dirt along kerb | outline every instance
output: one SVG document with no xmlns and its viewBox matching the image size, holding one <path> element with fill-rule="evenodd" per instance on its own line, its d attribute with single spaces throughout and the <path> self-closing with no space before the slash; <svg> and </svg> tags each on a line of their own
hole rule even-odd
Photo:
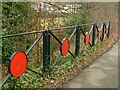
<svg viewBox="0 0 120 90">
<path fill-rule="evenodd" d="M 70 76 L 67 78 L 66 77 L 66 81 L 62 81 L 62 84 L 60 81 L 61 85 L 59 83 L 58 86 L 61 87 L 62 87 L 63 84 L 66 84 L 64 83 L 70 80 L 80 73 L 83 69 L 87 67 L 99 57 L 104 54 L 104 53 L 109 51 L 113 46 L 117 41 L 118 43 L 118 38 L 117 34 L 116 36 L 112 34 L 110 38 L 111 39 L 113 40 L 108 40 L 107 42 L 107 40 L 104 42 L 103 43 L 100 47 L 95 50 L 97 51 L 92 52 L 90 56 L 86 56 L 88 57 L 84 58 L 84 62 L 80 62 L 82 61 L 78 62 L 78 65 L 73 68 L 74 73 L 70 74 L 72 73 L 67 73 L 69 74 L 64 77 Z"/>
</svg>

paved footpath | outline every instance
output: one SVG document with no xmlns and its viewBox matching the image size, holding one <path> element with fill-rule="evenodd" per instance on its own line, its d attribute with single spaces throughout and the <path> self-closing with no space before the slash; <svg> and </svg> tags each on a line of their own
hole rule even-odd
<svg viewBox="0 0 120 90">
<path fill-rule="evenodd" d="M 118 43 L 116 43 L 111 49 L 96 60 L 88 67 L 84 69 L 81 73 L 70 81 L 66 83 L 63 87 L 64 88 L 117 88 L 118 86 Z"/>
</svg>

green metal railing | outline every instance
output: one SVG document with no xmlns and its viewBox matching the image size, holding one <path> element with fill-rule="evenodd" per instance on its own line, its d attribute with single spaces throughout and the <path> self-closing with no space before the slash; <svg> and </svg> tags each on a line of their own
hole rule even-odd
<svg viewBox="0 0 120 90">
<path fill-rule="evenodd" d="M 27 57 L 29 54 L 29 53 L 35 46 L 40 40 L 42 37 L 43 39 L 43 71 L 46 72 L 50 70 L 54 69 L 55 66 L 59 60 L 62 55 L 62 50 L 61 52 L 57 57 L 55 61 L 51 67 L 50 62 L 50 46 L 51 48 L 50 36 L 54 37 L 57 42 L 59 43 L 61 48 L 62 48 L 63 44 L 63 42 L 58 39 L 56 35 L 53 34 L 53 32 L 60 30 L 70 29 L 74 29 L 72 33 L 68 39 L 64 39 L 69 41 L 70 41 L 74 34 L 75 34 L 76 38 L 75 43 L 75 50 L 74 55 L 69 49 L 68 47 L 68 53 L 74 57 L 72 58 L 76 58 L 80 53 L 80 48 L 81 50 L 80 46 L 81 42 L 79 41 L 81 40 L 80 35 L 82 35 L 83 34 L 85 39 L 84 42 L 85 40 L 84 44 L 87 45 L 86 42 L 91 46 L 89 47 L 93 47 L 96 44 L 98 40 L 98 36 L 96 36 L 96 32 L 99 36 L 99 29 L 97 23 L 89 23 L 91 24 L 87 24 L 72 26 L 59 28 L 44 30 L 40 30 L 31 32 L 27 32 L 18 34 L 13 34 L 4 36 L 0 36 L 0 38 L 6 38 L 19 36 L 28 35 L 32 34 L 41 33 L 41 34 L 34 42 L 25 53 Z M 100 29 L 102 33 L 100 36 L 100 40 L 102 43 L 107 35 L 107 38 L 111 37 L 110 36 L 110 21 L 108 21 L 108 25 L 106 25 L 107 21 L 106 21 L 102 23 L 102 27 Z M 86 33 L 84 32 L 82 28 L 84 26 L 88 26 L 86 25 L 90 25 L 92 26 L 89 32 L 88 33 L 89 36 L 92 36 L 92 41 L 90 44 L 89 38 L 88 38 Z M 13 75 L 10 71 L 7 76 L 4 80 L 0 85 L 0 89 L 2 87 L 9 78 L 11 75 L 11 73 L 13 77 Z M 40 75 L 40 76 L 44 76 L 43 75 L 31 69 L 26 67 L 26 69 Z M 11 56 L 11 58 L 6 57 L 8 61 L 8 58 L 11 64 L 12 59 L 13 61 L 14 56 Z M 63 50 L 67 51 L 67 50 L 63 48 Z M 67 46 L 67 44 L 64 45 Z M 13 67 L 15 66 L 10 66 Z M 86 41 L 87 39 L 88 41 Z M 18 61 L 17 63 L 19 63 Z"/>
</svg>

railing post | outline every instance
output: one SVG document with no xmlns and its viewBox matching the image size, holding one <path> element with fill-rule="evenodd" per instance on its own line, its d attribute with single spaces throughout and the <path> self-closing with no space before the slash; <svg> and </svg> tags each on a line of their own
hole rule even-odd
<svg viewBox="0 0 120 90">
<path fill-rule="evenodd" d="M 102 35 L 101 40 L 103 43 L 105 36 L 105 28 L 106 30 L 105 25 L 105 21 L 103 24 L 102 31 Z"/>
<path fill-rule="evenodd" d="M 108 23 L 108 32 L 107 36 L 109 39 L 110 33 L 110 20 Z"/>
<path fill-rule="evenodd" d="M 80 27 L 78 27 L 80 26 L 76 27 L 76 43 L 75 52 L 75 56 L 78 56 L 80 52 L 79 53 L 80 49 Z"/>
<path fill-rule="evenodd" d="M 93 28 L 92 39 L 92 46 L 96 45 L 95 44 L 96 31 L 96 24 L 93 24 Z"/>
<path fill-rule="evenodd" d="M 44 31 L 43 34 L 43 70 L 44 72 L 48 72 L 50 67 L 50 33 L 48 31 Z"/>
</svg>

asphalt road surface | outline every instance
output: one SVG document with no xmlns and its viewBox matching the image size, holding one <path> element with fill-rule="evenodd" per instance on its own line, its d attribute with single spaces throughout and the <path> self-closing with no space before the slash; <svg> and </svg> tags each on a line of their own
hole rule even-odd
<svg viewBox="0 0 120 90">
<path fill-rule="evenodd" d="M 84 69 L 81 73 L 70 81 L 66 83 L 63 87 L 64 88 L 118 88 L 118 50 L 119 48 L 118 47 L 118 43 L 116 43 L 111 49 L 96 60 L 88 67 Z"/>
</svg>

